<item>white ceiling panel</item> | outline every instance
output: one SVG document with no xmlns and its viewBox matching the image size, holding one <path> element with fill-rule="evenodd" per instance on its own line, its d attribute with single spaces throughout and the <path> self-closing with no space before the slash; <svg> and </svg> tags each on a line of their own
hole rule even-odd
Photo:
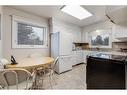
<svg viewBox="0 0 127 95">
<path fill-rule="evenodd" d="M 88 6 L 82 5 L 82 7 L 83 7 L 93 14 L 93 16 L 87 18 L 82 20 L 80 20 L 61 11 L 60 9 L 63 5 L 52 6 L 42 5 L 40 6 L 38 5 L 39 6 L 35 5 L 37 6 L 33 5 L 35 6 L 29 5 L 25 5 L 21 6 L 10 6 L 8 7 L 12 7 L 16 9 L 17 9 L 30 13 L 40 16 L 47 18 L 47 19 L 52 17 L 65 21 L 69 23 L 75 24 L 82 27 L 85 26 L 96 23 L 97 22 L 103 21 L 107 19 L 105 15 L 105 11 L 106 13 L 110 13 L 118 10 L 124 7 L 127 7 L 125 6 L 97 6 L 93 5 L 95 6 L 91 5 L 90 6 L 86 5 Z"/>
</svg>

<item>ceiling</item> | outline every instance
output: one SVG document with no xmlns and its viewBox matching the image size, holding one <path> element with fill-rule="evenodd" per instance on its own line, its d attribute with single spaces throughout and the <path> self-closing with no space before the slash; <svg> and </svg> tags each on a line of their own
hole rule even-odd
<svg viewBox="0 0 127 95">
<path fill-rule="evenodd" d="M 88 6 L 83 5 L 82 7 L 83 7 L 93 14 L 94 15 L 90 17 L 83 20 L 80 20 L 67 14 L 62 12 L 61 10 L 60 12 L 60 8 L 64 5 L 49 5 L 51 6 L 45 5 L 24 5 L 22 6 L 10 6 L 8 7 L 12 7 L 16 9 L 17 9 L 30 13 L 40 16 L 41 16 L 48 19 L 49 18 L 54 17 L 54 18 L 62 20 L 67 22 L 70 23 L 77 25 L 81 27 L 85 26 L 99 22 L 103 21 L 107 19 L 105 15 L 105 13 L 109 13 L 109 14 L 115 11 L 117 11 L 122 8 L 127 7 L 125 6 L 98 6 L 88 5 L 90 6 L 86 5 Z"/>
</svg>

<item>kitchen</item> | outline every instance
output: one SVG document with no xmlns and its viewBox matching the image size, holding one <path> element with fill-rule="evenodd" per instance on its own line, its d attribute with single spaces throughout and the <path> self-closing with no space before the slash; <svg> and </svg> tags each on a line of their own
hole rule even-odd
<svg viewBox="0 0 127 95">
<path fill-rule="evenodd" d="M 74 66 L 80 63 L 87 63 L 87 57 L 92 54 L 100 53 L 108 55 L 109 53 L 109 56 L 116 55 L 116 56 L 118 55 L 117 59 L 119 59 L 119 57 L 123 57 L 123 59 L 125 55 L 126 57 L 126 47 L 127 49 L 126 42 L 127 44 L 126 39 L 127 41 L 126 36 L 127 35 L 126 32 L 127 28 L 126 27 L 126 21 L 123 20 L 126 20 L 122 18 L 122 19 L 116 16 L 114 16 L 118 14 L 118 10 L 116 13 L 116 11 L 113 13 L 108 13 L 111 15 L 112 19 L 110 18 L 104 22 L 102 22 L 95 24 L 90 25 L 83 28 L 83 31 L 81 35 L 82 35 L 82 39 L 79 41 L 73 41 L 73 47 L 72 51 L 71 56 L 69 59 L 72 61 L 66 64 L 72 63 L 71 64 L 73 65 L 68 65 L 68 68 L 64 68 L 63 73 L 65 71 L 71 70 L 73 66 Z M 92 46 L 91 40 L 91 36 L 95 37 L 97 35 L 105 35 L 109 37 L 109 42 L 107 46 L 99 44 L 99 45 Z M 120 87 L 121 86 L 116 87 L 116 84 L 115 87 L 113 88 L 109 88 L 112 86 L 110 85 L 106 88 L 105 85 L 97 89 L 122 89 L 118 87 Z M 88 89 L 95 89 L 98 87 L 93 87 L 93 88 L 88 86 Z M 121 14 L 121 11 L 123 11 L 122 7 L 119 11 Z M 120 16 L 126 15 L 122 13 L 123 14 L 119 15 Z M 57 73 L 61 73 L 63 71 L 59 72 Z M 66 45 L 69 46 L 70 44 Z M 70 35 L 69 39 L 71 37 Z M 63 67 L 62 64 L 61 67 Z M 90 80 L 89 77 L 88 80 Z M 123 83 L 124 85 L 125 83 L 125 82 Z M 112 84 L 114 84 L 113 83 L 109 83 Z M 60 62 L 59 65 L 60 67 Z M 123 80 L 124 82 L 124 77 Z M 125 84 L 124 86 L 125 89 Z M 67 42 L 66 40 L 65 42 Z M 95 77 L 97 77 L 96 75 Z M 97 84 L 99 84 L 98 82 Z M 67 38 L 66 39 L 67 41 Z M 71 46 L 70 47 L 71 49 Z M 120 55 L 122 56 L 119 56 Z M 103 57 L 102 58 L 103 60 Z M 93 78 L 94 80 L 94 77 Z M 114 83 L 115 84 L 117 83 Z"/>
<path fill-rule="evenodd" d="M 96 89 L 96 86 L 93 88 L 91 86 L 87 87 L 88 86 L 86 81 L 88 81 L 87 76 L 87 66 L 91 61 L 87 62 L 91 56 L 92 57 L 96 58 L 95 55 L 100 53 L 103 56 L 112 55 L 127 56 L 126 48 L 127 50 L 127 23 L 126 14 L 127 6 L 88 6 L 87 5 L 79 6 L 91 13 L 92 15 L 81 20 L 74 17 L 70 15 L 66 14 L 67 13 L 61 10 L 67 6 L 59 6 L 61 5 L 55 6 L 29 6 L 31 5 L 23 6 L 15 6 L 2 6 L 1 17 L 1 27 L 2 25 L 1 32 L 1 58 L 5 58 L 10 61 L 10 56 L 12 55 L 15 57 L 16 61 L 21 58 L 29 58 L 33 54 L 40 54 L 45 57 L 51 57 L 55 59 L 59 56 L 59 60 L 55 67 L 55 73 L 58 78 L 58 82 L 62 80 L 59 87 L 58 85 L 55 89 L 66 89 L 66 86 L 60 86 L 65 84 L 64 78 L 64 74 L 68 74 L 70 72 L 76 73 L 74 68 L 79 68 L 79 71 L 83 68 L 83 72 L 78 72 L 76 81 L 73 82 L 76 87 L 70 86 L 68 87 L 72 81 L 73 77 L 71 74 L 66 76 L 67 78 L 71 77 L 69 81 L 68 79 L 66 84 L 69 89 L 75 89 L 79 87 L 79 89 L 92 89 Z M 29 39 L 22 41 L 17 41 L 19 32 L 18 34 L 17 27 L 18 25 L 22 27 L 29 24 L 29 27 L 33 27 L 39 29 L 40 27 L 43 28 L 43 39 L 42 43 L 45 45 L 23 45 L 21 44 Z M 31 36 L 28 32 L 28 37 L 32 39 L 36 39 L 35 35 L 40 33 L 31 33 Z M 81 88 L 78 84 L 79 81 L 78 77 L 82 79 L 80 84 L 83 84 Z M 84 75 L 78 76 L 79 73 L 84 73 Z M 98 89 L 109 89 L 103 87 Z M 37 44 L 41 44 L 39 42 L 37 38 Z M 123 74 L 122 78 L 125 78 L 124 73 Z M 125 85 L 121 85 L 124 86 L 122 89 L 126 89 L 125 88 Z M 23 37 L 20 34 L 19 37 Z M 124 83 L 121 83 L 126 84 L 124 79 Z M 108 88 L 111 89 L 116 89 L 114 88 Z M 103 59 L 105 57 L 100 57 Z M 78 81 L 75 85 L 75 84 L 78 79 Z M 121 87 L 117 87 L 120 89 Z M 26 34 L 21 34 L 24 35 Z"/>
</svg>

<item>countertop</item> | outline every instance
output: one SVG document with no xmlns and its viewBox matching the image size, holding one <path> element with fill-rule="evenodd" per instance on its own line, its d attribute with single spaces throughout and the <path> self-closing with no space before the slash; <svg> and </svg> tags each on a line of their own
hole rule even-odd
<svg viewBox="0 0 127 95">
<path fill-rule="evenodd" d="M 127 56 L 121 55 L 108 54 L 102 53 L 96 53 L 98 54 L 89 55 L 89 57 L 96 58 L 109 60 L 116 61 L 125 62 L 127 58 Z"/>
<path fill-rule="evenodd" d="M 109 54 L 120 55 L 127 56 L 127 52 L 123 52 L 115 51 L 111 50 L 113 51 L 103 51 L 99 50 L 101 51 L 93 50 L 73 50 L 76 51 L 80 51 L 81 52 L 82 51 L 84 53 L 88 52 L 93 53 L 102 53 Z"/>
</svg>

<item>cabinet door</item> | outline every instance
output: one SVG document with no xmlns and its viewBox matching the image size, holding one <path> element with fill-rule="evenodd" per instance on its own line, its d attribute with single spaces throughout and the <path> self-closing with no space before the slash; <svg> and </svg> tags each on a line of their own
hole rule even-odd
<svg viewBox="0 0 127 95">
<path fill-rule="evenodd" d="M 61 31 L 60 36 L 60 41 L 59 42 L 60 46 L 59 47 L 60 51 L 60 55 L 70 55 L 72 52 L 72 39 L 70 34 L 68 33 L 62 33 Z"/>
<path fill-rule="evenodd" d="M 77 64 L 76 57 L 77 56 L 72 56 L 71 59 L 72 66 L 76 65 Z"/>
<path fill-rule="evenodd" d="M 83 62 L 86 63 L 87 63 L 87 56 L 92 53 L 94 52 L 92 51 L 84 51 L 83 54 Z"/>
<path fill-rule="evenodd" d="M 51 36 L 51 57 L 56 58 L 58 55 L 59 57 L 59 32 L 55 33 L 54 32 Z"/>
<path fill-rule="evenodd" d="M 116 28 L 116 25 L 113 25 L 112 32 L 112 42 L 119 42 L 121 41 L 117 39 L 117 35 L 118 35 Z"/>
<path fill-rule="evenodd" d="M 81 52 L 77 52 L 76 55 L 77 64 L 80 63 L 84 62 L 83 61 L 83 53 Z"/>
<path fill-rule="evenodd" d="M 77 64 L 76 59 L 76 51 L 72 51 L 72 54 L 71 59 L 72 65 L 76 65 Z"/>
<path fill-rule="evenodd" d="M 121 25 L 116 25 L 114 26 L 115 30 L 114 28 L 114 34 L 115 38 L 127 37 L 127 26 Z"/>
</svg>

